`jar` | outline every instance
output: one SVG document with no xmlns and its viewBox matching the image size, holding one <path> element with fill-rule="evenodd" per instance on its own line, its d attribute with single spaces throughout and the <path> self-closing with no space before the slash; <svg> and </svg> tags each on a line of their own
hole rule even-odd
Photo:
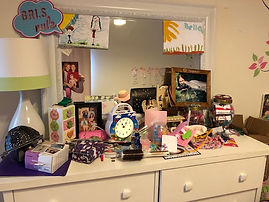
<svg viewBox="0 0 269 202">
<path fill-rule="evenodd" d="M 205 117 L 204 112 L 200 105 L 191 105 L 189 108 L 187 119 L 188 121 L 189 119 L 189 125 L 204 125 L 205 123 Z"/>
<path fill-rule="evenodd" d="M 234 109 L 231 103 L 232 103 L 232 99 L 229 95 L 225 95 L 219 94 L 217 95 L 215 95 L 212 100 L 212 107 L 211 111 L 213 120 L 213 123 L 215 127 L 221 126 L 225 128 L 229 126 L 232 122 L 234 115 Z"/>
</svg>

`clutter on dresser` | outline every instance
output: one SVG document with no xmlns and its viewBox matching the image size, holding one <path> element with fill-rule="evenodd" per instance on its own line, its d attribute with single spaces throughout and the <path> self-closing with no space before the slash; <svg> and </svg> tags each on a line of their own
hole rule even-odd
<svg viewBox="0 0 269 202">
<path fill-rule="evenodd" d="M 69 152 L 69 146 L 66 144 L 61 144 L 45 142 L 43 144 L 39 144 L 35 147 L 26 151 L 25 154 L 25 168 L 39 171 L 49 173 L 53 173 L 58 169 L 68 160 Z"/>
</svg>

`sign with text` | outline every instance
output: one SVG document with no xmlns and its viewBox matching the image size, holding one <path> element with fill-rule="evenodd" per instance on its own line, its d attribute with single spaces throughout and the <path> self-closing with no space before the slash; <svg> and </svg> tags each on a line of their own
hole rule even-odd
<svg viewBox="0 0 269 202">
<path fill-rule="evenodd" d="M 63 16 L 60 10 L 54 7 L 54 6 L 50 1 L 46 0 L 41 0 L 39 1 L 24 1 L 19 5 L 17 14 L 14 18 L 12 24 L 14 29 L 18 32 L 23 36 L 28 38 L 32 38 L 36 37 L 41 34 L 49 35 L 53 33 L 63 33 L 59 27 L 63 19 Z"/>
<path fill-rule="evenodd" d="M 199 22 L 192 22 L 176 21 L 172 21 L 164 20 L 163 23 L 164 42 L 163 47 L 164 54 L 185 54 L 189 53 L 193 54 L 202 53 L 204 52 L 204 27 L 203 23 Z"/>
</svg>

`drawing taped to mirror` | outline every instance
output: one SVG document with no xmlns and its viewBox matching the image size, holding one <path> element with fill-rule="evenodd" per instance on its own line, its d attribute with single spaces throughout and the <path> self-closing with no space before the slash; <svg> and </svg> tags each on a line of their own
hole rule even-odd
<svg viewBox="0 0 269 202">
<path fill-rule="evenodd" d="M 164 20 L 163 23 L 163 42 L 164 40 L 163 46 L 163 50 L 164 54 L 168 55 L 189 54 L 199 54 L 204 53 L 204 26 L 202 22 L 192 22 L 176 21 Z"/>
<path fill-rule="evenodd" d="M 131 85 L 137 87 L 144 87 L 161 85 L 164 83 L 165 69 L 165 68 L 152 67 L 150 66 L 148 67 L 135 67 L 131 68 Z"/>
<path fill-rule="evenodd" d="M 64 21 L 61 23 L 60 27 L 63 31 L 59 38 L 59 46 L 68 48 L 73 47 L 98 48 L 99 49 L 108 49 L 109 33 L 109 26 L 110 18 L 101 16 L 91 15 L 69 14 L 64 14 Z"/>
</svg>

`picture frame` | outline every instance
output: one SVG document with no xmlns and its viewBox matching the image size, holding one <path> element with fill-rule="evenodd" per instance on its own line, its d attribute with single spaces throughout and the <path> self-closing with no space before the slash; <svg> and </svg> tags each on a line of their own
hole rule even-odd
<svg viewBox="0 0 269 202">
<path fill-rule="evenodd" d="M 262 100 L 260 114 L 260 118 L 269 120 L 269 93 L 264 93 L 262 96 Z"/>
<path fill-rule="evenodd" d="M 78 139 L 81 135 L 80 133 L 84 133 L 90 131 L 94 131 L 101 127 L 102 125 L 102 103 L 100 102 L 88 102 L 90 103 L 82 102 L 74 102 L 75 108 L 76 129 L 76 135 Z"/>
<path fill-rule="evenodd" d="M 210 106 L 211 102 L 211 70 L 206 70 L 192 69 L 176 67 L 171 67 L 171 97 L 174 104 L 176 106 L 184 107 L 192 105 L 198 105 L 202 107 L 206 107 Z"/>
</svg>

